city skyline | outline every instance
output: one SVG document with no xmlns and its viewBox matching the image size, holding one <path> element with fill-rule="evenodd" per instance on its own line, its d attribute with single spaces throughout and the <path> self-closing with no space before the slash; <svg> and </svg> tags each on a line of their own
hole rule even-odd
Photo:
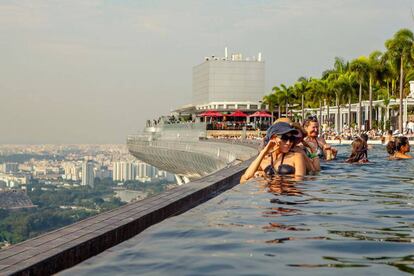
<svg viewBox="0 0 414 276">
<path fill-rule="evenodd" d="M 335 56 L 352 59 L 376 49 L 384 50 L 383 42 L 399 29 L 404 27 L 413 29 L 412 9 L 414 2 L 405 0 L 391 1 L 275 1 L 228 2 L 216 1 L 194 3 L 190 1 L 170 2 L 131 1 L 123 2 L 94 0 L 62 2 L 40 1 L 34 4 L 30 1 L 0 1 L 0 29 L 7 38 L 0 43 L 3 65 L 0 70 L 0 123 L 3 127 L 0 142 L 10 144 L 124 143 L 127 135 L 141 130 L 146 120 L 155 118 L 191 101 L 191 68 L 202 62 L 204 57 L 212 55 L 224 56 L 224 47 L 229 47 L 230 52 L 241 52 L 248 56 L 253 56 L 262 51 L 266 67 L 266 84 L 264 93 L 269 92 L 272 86 L 281 83 L 291 84 L 300 76 L 318 76 L 325 70 L 331 67 Z"/>
</svg>

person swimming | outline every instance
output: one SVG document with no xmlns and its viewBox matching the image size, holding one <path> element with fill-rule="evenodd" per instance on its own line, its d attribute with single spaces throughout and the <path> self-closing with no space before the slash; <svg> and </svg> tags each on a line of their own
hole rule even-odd
<svg viewBox="0 0 414 276">
<path fill-rule="evenodd" d="M 311 154 L 312 150 L 310 145 L 304 140 L 307 136 L 307 132 L 306 131 L 300 124 L 295 122 L 296 123 L 291 123 L 291 126 L 297 130 L 298 130 L 298 135 L 294 135 L 296 136 L 295 146 L 291 148 L 293 152 L 294 151 L 299 152 L 303 154 L 305 160 L 307 173 L 315 173 L 320 171 L 320 164 L 319 157 L 315 154 Z"/>
<path fill-rule="evenodd" d="M 295 174 L 295 169 L 296 168 L 291 165 L 287 164 L 283 164 L 286 152 L 282 152 L 281 155 L 282 155 L 280 163 L 275 172 L 274 165 L 275 163 L 273 159 L 273 155 L 271 155 L 271 162 L 264 170 L 267 176 L 272 176 L 276 174 L 280 175 Z M 288 134 L 284 134 L 280 137 L 281 143 L 288 144 L 288 143 L 294 145 L 292 144 L 296 141 L 296 137 L 291 133 L 286 133 Z"/>
<path fill-rule="evenodd" d="M 264 141 L 264 147 L 260 152 L 256 159 L 249 166 L 241 178 L 240 182 L 243 183 L 255 176 L 269 176 L 291 174 L 297 176 L 302 176 L 306 174 L 306 167 L 304 159 L 300 153 L 290 152 L 295 142 L 298 131 L 290 126 L 288 123 L 283 122 L 279 122 L 268 128 Z"/>
<path fill-rule="evenodd" d="M 312 149 L 312 153 L 317 155 L 321 159 L 330 160 L 336 158 L 337 150 L 326 143 L 325 139 L 322 137 L 318 137 L 319 133 L 319 123 L 316 117 L 312 116 L 307 119 L 304 124 L 304 127 L 308 134 L 308 137 L 304 140 L 310 145 Z"/>
<path fill-rule="evenodd" d="M 365 140 L 359 137 L 352 142 L 352 150 L 351 154 L 348 159 L 347 158 L 345 162 L 350 163 L 365 163 L 369 162 L 367 156 L 367 144 Z"/>
<path fill-rule="evenodd" d="M 390 160 L 409 159 L 414 158 L 406 153 L 410 151 L 410 147 L 409 142 L 407 137 L 403 136 L 398 136 L 400 137 L 395 137 L 394 140 L 388 142 L 387 147 L 387 151 L 390 156 L 389 157 Z"/>
</svg>

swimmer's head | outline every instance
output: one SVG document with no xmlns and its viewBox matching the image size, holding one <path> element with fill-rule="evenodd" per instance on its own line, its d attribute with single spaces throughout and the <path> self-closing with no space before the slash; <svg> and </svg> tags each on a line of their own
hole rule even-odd
<svg viewBox="0 0 414 276">
<path fill-rule="evenodd" d="M 363 141 L 367 142 L 369 138 L 367 134 L 366 133 L 362 133 L 360 136 L 362 140 L 365 140 Z"/>
<path fill-rule="evenodd" d="M 352 151 L 350 157 L 345 161 L 349 163 L 354 163 L 363 161 L 367 162 L 367 153 L 368 147 L 366 141 L 359 137 L 357 137 L 352 143 Z"/>
<path fill-rule="evenodd" d="M 304 127 L 309 137 L 316 138 L 319 134 L 319 123 L 316 117 L 317 116 L 310 116 L 306 121 L 305 119 Z"/>
<path fill-rule="evenodd" d="M 391 155 L 396 154 L 394 153 L 399 152 L 403 154 L 410 151 L 410 147 L 409 142 L 407 137 L 403 136 L 398 136 L 400 137 L 395 137 L 395 139 L 393 141 L 389 141 L 387 145 L 387 152 Z"/>
</svg>

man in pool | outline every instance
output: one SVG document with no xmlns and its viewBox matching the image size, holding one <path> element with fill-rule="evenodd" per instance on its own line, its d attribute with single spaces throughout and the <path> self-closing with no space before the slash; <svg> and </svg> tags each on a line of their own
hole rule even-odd
<svg viewBox="0 0 414 276">
<path fill-rule="evenodd" d="M 315 115 L 307 119 L 304 124 L 304 127 L 308 134 L 308 136 L 304 139 L 308 143 L 312 150 L 312 153 L 317 155 L 320 159 L 330 160 L 336 158 L 337 153 L 337 149 L 333 148 L 327 143 L 323 137 L 319 137 L 319 123 Z"/>
</svg>

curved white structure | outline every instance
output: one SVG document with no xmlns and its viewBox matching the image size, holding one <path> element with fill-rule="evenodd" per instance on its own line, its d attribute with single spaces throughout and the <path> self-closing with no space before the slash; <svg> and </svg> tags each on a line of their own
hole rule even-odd
<svg viewBox="0 0 414 276">
<path fill-rule="evenodd" d="M 177 128 L 172 125 L 166 127 L 160 127 L 151 131 L 147 128 L 143 135 L 129 136 L 127 142 L 128 148 L 131 154 L 140 160 L 161 169 L 192 180 L 196 179 L 214 172 L 231 165 L 248 159 L 257 154 L 257 145 L 234 141 L 230 142 L 226 140 L 215 140 L 199 139 L 200 129 L 192 125 L 187 125 L 187 128 L 181 126 Z M 188 128 L 191 128 L 197 135 L 193 136 L 189 135 Z"/>
</svg>

